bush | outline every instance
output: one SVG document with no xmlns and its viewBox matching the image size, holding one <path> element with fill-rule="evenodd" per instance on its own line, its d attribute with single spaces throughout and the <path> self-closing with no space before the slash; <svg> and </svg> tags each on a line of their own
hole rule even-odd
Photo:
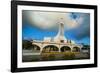
<svg viewBox="0 0 100 73">
<path fill-rule="evenodd" d="M 75 59 L 75 54 L 70 52 L 68 53 L 64 53 L 62 59 L 67 60 L 71 60 Z"/>
<path fill-rule="evenodd" d="M 55 54 L 53 53 L 42 53 L 41 56 L 41 60 L 45 61 L 54 60 L 55 60 Z"/>
</svg>

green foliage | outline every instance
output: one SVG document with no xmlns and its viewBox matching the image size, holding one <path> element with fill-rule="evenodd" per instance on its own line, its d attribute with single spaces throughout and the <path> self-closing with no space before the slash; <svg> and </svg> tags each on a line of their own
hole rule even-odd
<svg viewBox="0 0 100 73">
<path fill-rule="evenodd" d="M 75 54 L 70 52 L 71 53 L 67 53 L 63 54 L 63 57 L 61 57 L 65 60 L 71 60 L 75 59 Z"/>
<path fill-rule="evenodd" d="M 65 53 L 59 52 L 58 53 L 54 52 L 50 53 L 52 52 L 48 53 L 42 53 L 41 56 L 42 60 L 48 60 L 46 61 L 51 60 L 71 60 L 75 59 L 75 53 L 67 52 L 68 53 L 64 52 Z"/>
<path fill-rule="evenodd" d="M 49 53 L 42 53 L 41 55 L 41 59 L 47 61 L 51 60 L 55 60 L 55 54 L 51 53 L 53 54 Z"/>
<path fill-rule="evenodd" d="M 24 48 L 27 49 L 29 48 L 32 47 L 32 42 L 27 40 L 23 40 L 23 44 L 22 42 L 23 50 Z"/>
</svg>

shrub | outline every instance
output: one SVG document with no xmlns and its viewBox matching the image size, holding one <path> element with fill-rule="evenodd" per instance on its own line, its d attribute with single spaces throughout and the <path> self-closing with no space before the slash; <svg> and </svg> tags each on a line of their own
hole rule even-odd
<svg viewBox="0 0 100 73">
<path fill-rule="evenodd" d="M 70 52 L 68 53 L 64 53 L 62 58 L 65 60 L 70 60 L 75 59 L 75 54 Z"/>
<path fill-rule="evenodd" d="M 42 53 L 41 56 L 41 60 L 55 60 L 55 54 L 53 53 Z"/>
</svg>

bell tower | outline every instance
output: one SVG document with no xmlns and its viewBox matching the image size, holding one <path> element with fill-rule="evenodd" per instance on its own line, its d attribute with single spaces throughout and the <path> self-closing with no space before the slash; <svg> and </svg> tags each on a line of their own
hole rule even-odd
<svg viewBox="0 0 100 73">
<path fill-rule="evenodd" d="M 66 39 L 64 35 L 64 23 L 62 22 L 63 20 L 63 18 L 61 18 L 59 24 L 58 22 L 59 27 L 58 32 L 55 38 L 54 37 L 54 41 L 63 43 L 67 40 Z"/>
</svg>

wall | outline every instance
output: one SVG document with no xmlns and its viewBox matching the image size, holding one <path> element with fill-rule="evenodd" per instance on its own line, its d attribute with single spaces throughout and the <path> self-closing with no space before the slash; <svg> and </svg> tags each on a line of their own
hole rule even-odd
<svg viewBox="0 0 100 73">
<path fill-rule="evenodd" d="M 10 41 L 10 35 L 11 33 L 10 28 L 11 30 L 10 23 L 10 16 L 11 18 L 10 11 L 10 0 L 0 0 L 0 73 L 10 73 L 10 53 L 11 55 L 10 49 L 11 51 L 10 44 L 11 46 Z M 53 72 L 58 73 L 88 73 L 86 72 L 91 73 L 100 73 L 100 66 L 98 68 L 92 68 L 78 69 L 63 70 L 48 71 L 44 71 L 38 72 L 36 73 L 53 73 L 51 72 L 55 73 Z M 68 3 L 83 4 L 88 4 L 99 5 L 99 6 L 99 8 L 97 8 L 100 9 L 100 5 L 99 4 L 100 2 L 99 0 L 33 0 L 36 1 L 44 1 L 48 2 L 47 1 L 51 2 L 55 2 Z M 100 18 L 100 14 L 99 14 L 98 15 L 98 21 Z M 98 51 L 100 52 L 100 47 L 99 45 Z M 98 36 L 99 38 L 100 36 L 100 34 L 99 32 Z M 100 38 L 98 39 L 99 41 L 98 43 L 100 43 Z M 98 60 L 99 61 L 100 61 L 100 59 L 100 57 L 99 56 Z M 99 11 L 97 12 L 100 13 L 100 10 L 97 10 Z M 97 26 L 99 27 L 98 28 L 100 28 L 100 25 Z M 100 53 L 97 55 L 100 56 L 100 54 Z M 100 29 L 99 29 L 98 30 L 99 31 L 100 31 Z M 100 64 L 100 62 L 99 62 L 99 66 Z M 29 73 L 28 71 L 27 73 Z M 99 24 L 100 22 L 98 23 Z"/>
</svg>

